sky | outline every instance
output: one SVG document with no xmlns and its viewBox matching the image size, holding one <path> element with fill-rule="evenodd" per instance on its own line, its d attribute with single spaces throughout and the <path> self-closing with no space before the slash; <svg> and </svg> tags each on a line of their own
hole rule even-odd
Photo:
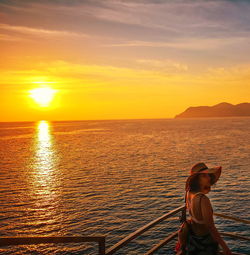
<svg viewBox="0 0 250 255">
<path fill-rule="evenodd" d="M 1 110 L 0 121 L 73 120 L 172 118 L 190 106 L 213 105 L 223 102 L 236 104 L 250 101 L 250 1 L 208 0 L 140 0 L 136 1 L 108 0 L 40 0 L 35 1 L 25 0 L 0 0 L 0 47 L 1 51 L 0 74 L 0 104 Z M 45 106 L 40 104 L 30 96 L 31 92 L 40 88 L 49 88 L 54 91 L 52 101 Z"/>
</svg>

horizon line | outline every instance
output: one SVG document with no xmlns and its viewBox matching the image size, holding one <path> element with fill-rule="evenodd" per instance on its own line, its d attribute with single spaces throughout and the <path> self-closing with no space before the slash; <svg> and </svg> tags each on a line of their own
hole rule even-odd
<svg viewBox="0 0 250 255">
<path fill-rule="evenodd" d="M 117 119 L 70 119 L 54 120 L 45 119 L 35 120 L 31 120 L 9 121 L 0 121 L 0 123 L 5 123 L 22 122 L 31 122 L 48 121 L 54 122 L 67 121 L 104 121 L 109 120 L 113 121 L 118 120 L 149 120 L 166 119 L 175 119 L 175 117 L 169 117 L 167 118 L 133 118 Z"/>
<path fill-rule="evenodd" d="M 165 120 L 169 119 L 182 120 L 201 119 L 211 119 L 234 118 L 249 118 L 250 116 L 219 116 L 215 117 L 186 117 L 178 118 L 174 117 L 164 118 L 136 118 L 118 119 L 80 119 L 54 120 L 48 120 L 44 119 L 38 120 L 32 120 L 14 121 L 0 121 L 0 123 L 16 123 L 33 122 L 47 121 L 52 122 L 67 122 L 71 121 L 71 122 L 90 121 L 107 121 L 132 120 Z"/>
</svg>

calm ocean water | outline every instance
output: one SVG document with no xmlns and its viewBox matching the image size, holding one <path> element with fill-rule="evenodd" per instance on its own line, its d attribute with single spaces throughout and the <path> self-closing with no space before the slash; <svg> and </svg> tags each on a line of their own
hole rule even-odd
<svg viewBox="0 0 250 255">
<path fill-rule="evenodd" d="M 214 211 L 250 220 L 250 118 L 184 119 L 120 120 L 81 121 L 69 122 L 46 122 L 0 123 L 0 236 L 55 235 L 106 235 L 106 246 L 109 247 L 147 223 L 179 206 L 183 203 L 185 181 L 193 164 L 203 161 L 210 167 L 222 165 L 222 174 L 218 182 L 207 195 L 211 200 Z M 179 223 L 178 215 L 154 227 L 115 254 L 143 254 L 171 232 L 177 229 Z M 0 248 L 0 254 L 97 254 L 97 245 L 86 243 L 82 245 L 54 245 L 50 244 L 13 247 Z M 230 232 L 250 236 L 250 226 L 213 216 L 219 231 Z M 246 241 L 240 241 L 224 237 L 233 251 L 250 254 L 250 244 Z M 173 254 L 175 240 L 160 250 L 155 254 Z"/>
</svg>

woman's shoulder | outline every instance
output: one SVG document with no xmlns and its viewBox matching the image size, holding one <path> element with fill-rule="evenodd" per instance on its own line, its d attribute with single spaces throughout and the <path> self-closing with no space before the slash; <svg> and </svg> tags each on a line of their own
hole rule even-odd
<svg viewBox="0 0 250 255">
<path fill-rule="evenodd" d="M 209 199 L 204 193 L 200 192 L 189 192 L 189 194 L 192 198 L 197 197 L 204 197 Z"/>
<path fill-rule="evenodd" d="M 204 193 L 199 196 L 200 197 L 200 201 L 199 199 L 201 206 L 202 207 L 207 209 L 211 209 L 213 211 L 212 205 L 208 196 L 207 197 Z"/>
<path fill-rule="evenodd" d="M 192 209 L 195 217 L 195 215 L 200 219 L 204 217 L 202 216 L 204 211 L 208 212 L 212 214 L 213 214 L 213 210 L 212 205 L 208 196 L 205 195 L 207 194 L 201 193 L 196 193 L 194 198 L 193 196 L 192 206 Z"/>
<path fill-rule="evenodd" d="M 196 200 L 198 202 L 202 202 L 204 204 L 210 204 L 210 200 L 208 196 L 205 196 L 207 195 L 201 192 L 196 192 L 198 193 L 194 193 L 192 196 L 192 199 L 195 204 Z"/>
</svg>

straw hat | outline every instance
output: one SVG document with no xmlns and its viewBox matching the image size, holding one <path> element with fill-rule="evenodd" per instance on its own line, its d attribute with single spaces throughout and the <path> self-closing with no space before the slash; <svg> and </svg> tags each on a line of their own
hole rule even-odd
<svg viewBox="0 0 250 255">
<path fill-rule="evenodd" d="M 214 185 L 218 180 L 221 174 L 221 171 L 222 167 L 220 166 L 215 167 L 211 168 L 208 168 L 205 163 L 201 162 L 199 162 L 192 167 L 190 171 L 190 175 L 187 179 L 186 183 L 186 187 L 187 187 L 189 182 L 192 178 L 198 174 L 203 173 L 213 174 L 215 178 L 211 184 L 212 185 Z"/>
</svg>

